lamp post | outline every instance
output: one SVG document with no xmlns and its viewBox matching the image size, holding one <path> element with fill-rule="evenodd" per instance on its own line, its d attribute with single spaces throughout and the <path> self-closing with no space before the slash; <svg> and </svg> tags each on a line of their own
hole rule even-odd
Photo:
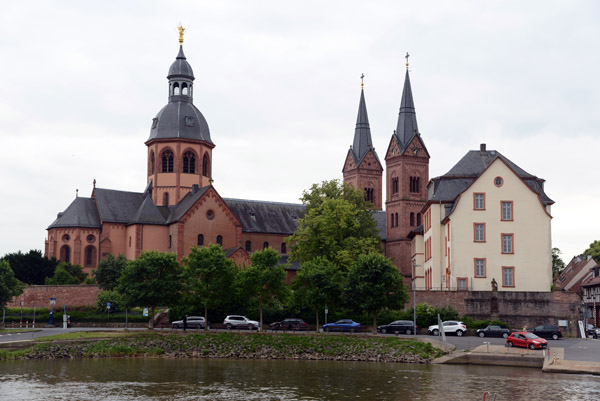
<svg viewBox="0 0 600 401">
<path fill-rule="evenodd" d="M 416 269 L 417 267 L 421 267 L 421 265 L 417 265 L 415 261 L 413 261 L 412 283 L 413 291 L 413 328 L 415 332 L 416 335 L 417 333 L 416 318 L 416 286 L 415 282 L 416 276 Z"/>
</svg>

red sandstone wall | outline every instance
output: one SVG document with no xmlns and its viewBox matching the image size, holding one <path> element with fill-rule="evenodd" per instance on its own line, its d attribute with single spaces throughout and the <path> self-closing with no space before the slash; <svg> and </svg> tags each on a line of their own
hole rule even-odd
<svg viewBox="0 0 600 401">
<path fill-rule="evenodd" d="M 50 307 L 50 298 L 56 298 L 56 308 L 61 307 L 65 305 L 69 307 L 93 305 L 100 290 L 98 286 L 94 285 L 64 285 L 50 286 L 35 285 L 26 287 L 23 293 L 19 296 L 14 298 L 6 305 L 9 307 L 19 307 L 22 300 L 25 308 L 33 308 L 34 304 L 38 307 Z"/>
</svg>

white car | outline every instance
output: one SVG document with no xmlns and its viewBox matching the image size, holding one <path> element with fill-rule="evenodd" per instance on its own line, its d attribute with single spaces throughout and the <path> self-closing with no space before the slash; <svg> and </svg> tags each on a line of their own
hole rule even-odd
<svg viewBox="0 0 600 401">
<path fill-rule="evenodd" d="M 205 325 L 205 321 L 204 317 L 194 316 L 189 316 L 187 319 L 187 328 L 204 329 Z M 175 329 L 183 328 L 184 327 L 183 320 L 180 320 L 172 322 L 172 328 Z"/>
<path fill-rule="evenodd" d="M 259 322 L 255 321 L 249 319 L 244 316 L 238 315 L 228 315 L 225 319 L 223 323 L 227 329 L 240 328 L 246 328 L 252 330 L 259 329 Z"/>
<path fill-rule="evenodd" d="M 458 336 L 462 336 L 467 330 L 466 326 L 463 322 L 457 321 L 446 321 L 442 323 L 445 334 L 455 334 Z M 433 325 L 428 327 L 428 333 L 433 335 L 438 336 L 440 333 L 438 325 Z"/>
</svg>

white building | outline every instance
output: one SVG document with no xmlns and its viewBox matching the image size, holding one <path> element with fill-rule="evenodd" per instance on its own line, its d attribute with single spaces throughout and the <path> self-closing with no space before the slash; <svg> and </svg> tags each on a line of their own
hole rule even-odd
<svg viewBox="0 0 600 401">
<path fill-rule="evenodd" d="M 428 201 L 422 210 L 423 218 L 422 231 L 414 230 L 412 237 L 412 258 L 415 271 L 415 287 L 432 290 L 491 290 L 493 280 L 499 291 L 550 291 L 552 281 L 551 206 L 554 202 L 544 193 L 544 180 L 526 172 L 498 152 L 487 149 L 483 143 L 479 151 L 469 151 L 447 174 L 432 179 L 428 185 Z"/>
</svg>

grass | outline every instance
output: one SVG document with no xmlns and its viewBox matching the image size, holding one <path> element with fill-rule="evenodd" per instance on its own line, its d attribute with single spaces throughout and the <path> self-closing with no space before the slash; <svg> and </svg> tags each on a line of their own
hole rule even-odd
<svg viewBox="0 0 600 401">
<path fill-rule="evenodd" d="M 110 331 L 110 332 L 104 331 L 106 332 L 90 331 L 92 332 L 84 331 L 79 331 L 77 332 L 72 332 L 39 338 L 35 341 L 41 343 L 52 341 L 68 340 L 81 339 L 92 339 L 109 338 L 131 336 L 131 333 Z"/>
</svg>

